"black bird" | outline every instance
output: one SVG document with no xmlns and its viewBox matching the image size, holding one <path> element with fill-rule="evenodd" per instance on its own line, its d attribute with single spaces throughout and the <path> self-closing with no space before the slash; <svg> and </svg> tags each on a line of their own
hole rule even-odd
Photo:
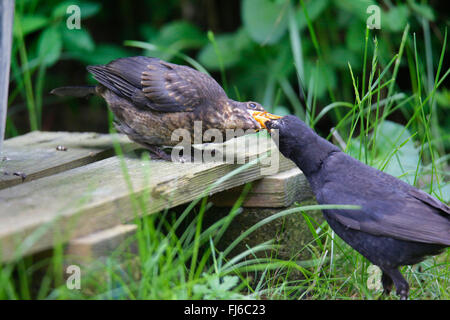
<svg viewBox="0 0 450 320">
<path fill-rule="evenodd" d="M 409 285 L 398 269 L 401 265 L 411 265 L 419 262 L 429 255 L 437 254 L 450 245 L 450 207 L 424 192 L 388 174 L 366 165 L 343 152 L 337 147 L 319 136 L 303 122 L 294 116 L 286 116 L 277 120 L 258 120 L 269 129 L 282 154 L 293 161 L 303 172 L 307 178 L 319 204 L 347 204 L 360 206 L 361 210 L 323 210 L 325 219 L 338 236 L 382 270 L 382 282 L 385 293 L 389 294 L 394 283 L 401 300 L 408 297 Z"/>
<path fill-rule="evenodd" d="M 99 83 L 97 86 L 81 86 L 63 87 L 54 89 L 50 92 L 56 95 L 82 97 L 92 94 L 100 95 L 104 98 L 115 117 L 115 125 L 118 131 L 126 134 L 129 138 L 145 147 L 158 157 L 170 160 L 170 157 L 161 150 L 159 146 L 174 146 L 180 142 L 171 138 L 174 129 L 186 129 L 191 135 L 191 143 L 194 143 L 194 121 L 202 121 L 202 135 L 206 130 L 214 128 L 219 130 L 223 133 L 224 141 L 227 136 L 224 132 L 229 129 L 251 129 L 258 130 L 262 128 L 252 117 L 252 112 L 264 112 L 264 108 L 256 102 L 240 102 L 229 99 L 220 85 L 210 76 L 186 66 L 170 63 L 156 58 L 140 56 L 117 59 L 105 65 L 88 66 L 87 69 Z"/>
</svg>

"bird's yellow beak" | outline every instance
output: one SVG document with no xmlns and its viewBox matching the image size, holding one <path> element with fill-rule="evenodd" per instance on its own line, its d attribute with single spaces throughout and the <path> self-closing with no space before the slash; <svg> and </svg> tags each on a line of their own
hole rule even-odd
<svg viewBox="0 0 450 320">
<path fill-rule="evenodd" d="M 267 129 L 265 123 L 270 120 L 279 119 L 283 117 L 275 115 L 264 111 L 252 111 L 252 116 L 263 128 Z"/>
</svg>

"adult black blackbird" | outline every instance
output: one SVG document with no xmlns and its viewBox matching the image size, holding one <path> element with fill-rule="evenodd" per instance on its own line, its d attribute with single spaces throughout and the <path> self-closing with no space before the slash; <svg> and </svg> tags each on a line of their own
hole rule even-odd
<svg viewBox="0 0 450 320">
<path fill-rule="evenodd" d="M 407 299 L 409 286 L 398 269 L 399 266 L 415 264 L 427 256 L 440 253 L 445 247 L 450 246 L 450 208 L 430 195 L 392 176 L 366 165 L 343 152 L 337 147 L 319 136 L 303 122 L 294 116 L 286 116 L 278 120 L 260 121 L 267 126 L 273 137 L 278 136 L 279 149 L 284 156 L 292 160 L 303 172 L 307 178 L 319 204 L 348 204 L 361 206 L 361 210 L 323 210 L 324 215 L 331 228 L 347 243 L 374 264 L 382 269 L 382 282 L 385 293 L 389 293 L 394 283 L 401 299 Z"/>
<path fill-rule="evenodd" d="M 174 146 L 180 142 L 171 138 L 174 129 L 186 129 L 191 135 L 191 143 L 194 143 L 194 121 L 201 121 L 202 134 L 209 129 L 215 128 L 222 132 L 224 140 L 228 137 L 224 132 L 228 129 L 261 129 L 260 125 L 251 117 L 253 111 L 264 112 L 264 108 L 256 102 L 239 102 L 229 99 L 220 85 L 210 76 L 189 67 L 166 62 L 156 58 L 141 56 L 117 59 L 105 65 L 88 66 L 87 69 L 99 83 L 97 86 L 77 86 L 56 88 L 50 92 L 60 96 L 71 96 L 82 97 L 92 94 L 97 94 L 104 98 L 115 117 L 115 125 L 118 130 L 126 135 L 132 140 L 144 146 L 158 157 L 169 160 L 171 158 L 161 150 L 159 146 Z"/>
</svg>

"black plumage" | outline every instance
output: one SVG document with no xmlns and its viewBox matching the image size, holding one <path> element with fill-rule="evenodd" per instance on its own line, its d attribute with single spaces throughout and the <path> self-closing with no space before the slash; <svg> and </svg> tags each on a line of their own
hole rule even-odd
<svg viewBox="0 0 450 320">
<path fill-rule="evenodd" d="M 252 117 L 252 113 L 258 111 L 263 112 L 264 108 L 256 102 L 239 102 L 228 98 L 224 90 L 212 77 L 189 67 L 175 64 L 151 57 L 138 56 L 118 59 L 104 65 L 88 66 L 87 69 L 99 83 L 97 86 L 79 86 L 56 88 L 51 93 L 62 96 L 74 96 L 79 97 L 91 94 L 97 94 L 103 97 L 114 114 L 116 128 L 134 141 L 141 144 L 158 156 L 170 160 L 158 147 L 162 146 L 174 146 L 180 142 L 171 138 L 175 129 L 186 129 L 191 135 L 191 143 L 194 143 L 194 122 L 201 121 L 202 133 L 209 129 L 219 129 L 225 138 L 231 136 L 226 134 L 226 130 L 240 129 L 244 130 L 251 129 L 257 130 L 261 128 L 258 122 Z"/>
<path fill-rule="evenodd" d="M 277 120 L 268 120 L 265 124 L 279 145 L 279 149 L 283 155 L 292 160 L 304 173 L 307 178 L 319 204 L 342 204 L 359 205 L 361 210 L 323 210 L 324 216 L 332 229 L 347 243 L 383 271 L 382 282 L 385 292 L 389 293 L 394 283 L 401 298 L 406 299 L 408 295 L 409 285 L 398 270 L 399 266 L 415 264 L 429 255 L 437 254 L 450 245 L 450 207 L 426 193 L 388 174 L 366 165 L 343 152 L 337 147 L 319 136 L 303 122 L 294 116 L 287 116 Z"/>
</svg>

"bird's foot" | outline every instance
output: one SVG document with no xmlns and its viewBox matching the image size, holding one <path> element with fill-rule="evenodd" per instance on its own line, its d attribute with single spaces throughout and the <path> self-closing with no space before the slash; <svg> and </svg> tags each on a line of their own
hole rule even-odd
<svg viewBox="0 0 450 320">
<path fill-rule="evenodd" d="M 179 147 L 179 146 L 172 148 L 172 160 L 170 160 L 174 162 L 187 163 L 191 163 L 198 162 L 196 159 L 195 155 L 196 153 L 193 147 L 189 145 L 190 146 L 185 146 Z"/>
<path fill-rule="evenodd" d="M 407 300 L 408 296 L 409 288 L 409 286 L 407 282 L 402 275 L 398 269 L 393 268 L 391 269 L 383 269 L 383 273 L 382 280 L 385 291 L 391 289 L 392 285 L 392 283 L 395 285 L 396 289 L 396 293 L 400 298 L 402 300 Z"/>
<path fill-rule="evenodd" d="M 146 149 L 150 151 L 151 158 L 154 159 L 159 159 L 172 162 L 187 163 L 195 162 L 195 160 L 193 154 L 194 154 L 192 148 L 190 152 L 185 153 L 184 151 L 181 155 L 180 152 L 178 152 L 172 153 L 173 148 L 170 148 L 171 151 L 168 153 L 166 152 L 161 148 L 157 146 L 151 145 L 145 145 Z M 188 147 L 191 148 L 190 146 Z"/>
<path fill-rule="evenodd" d="M 400 300 L 408 300 L 408 290 L 406 290 L 402 289 L 402 290 L 397 291 L 397 293 L 400 297 Z"/>
<path fill-rule="evenodd" d="M 165 152 L 160 148 L 156 146 L 154 146 L 146 145 L 146 149 L 150 151 L 150 155 L 152 159 L 159 159 L 172 162 L 172 158 L 171 155 Z"/>
</svg>

